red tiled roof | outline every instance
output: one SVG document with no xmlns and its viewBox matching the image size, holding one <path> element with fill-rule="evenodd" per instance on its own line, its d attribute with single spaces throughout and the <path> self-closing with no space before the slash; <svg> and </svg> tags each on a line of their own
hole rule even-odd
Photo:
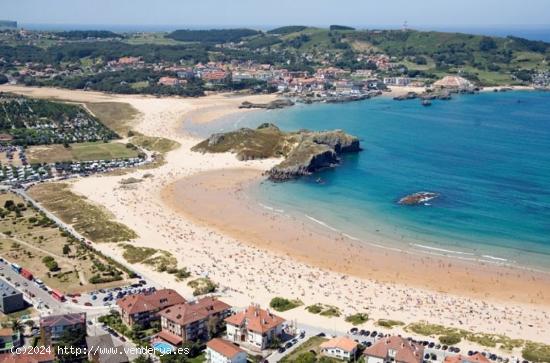
<svg viewBox="0 0 550 363">
<path fill-rule="evenodd" d="M 163 289 L 147 295 L 140 294 L 130 295 L 118 300 L 117 301 L 117 305 L 128 314 L 133 314 L 162 309 L 173 305 L 185 303 L 185 299 L 175 291 L 171 289 Z"/>
<path fill-rule="evenodd" d="M 159 314 L 163 317 L 180 325 L 184 326 L 199 320 L 207 319 L 211 315 L 216 314 L 231 308 L 229 305 L 221 301 L 211 297 L 206 297 L 195 302 L 191 302 L 172 306 L 162 310 Z"/>
<path fill-rule="evenodd" d="M 168 331 L 162 330 L 162 331 L 158 333 L 158 337 L 159 337 L 167 342 L 177 346 L 178 345 L 182 343 L 183 339 L 180 337 Z"/>
<path fill-rule="evenodd" d="M 74 313 L 72 314 L 68 314 L 49 316 L 44 317 L 40 318 L 40 327 L 66 326 L 72 326 L 80 324 L 86 324 L 86 313 Z"/>
<path fill-rule="evenodd" d="M 371 356 L 385 359 L 388 355 L 388 351 L 391 349 L 396 351 L 395 360 L 401 363 L 419 363 L 423 361 L 423 356 L 424 348 L 401 337 L 395 336 L 384 338 L 378 341 L 370 347 L 365 350 L 363 354 L 367 356 Z"/>
<path fill-rule="evenodd" d="M 245 310 L 229 317 L 225 319 L 226 323 L 238 326 L 245 324 L 247 329 L 255 332 L 262 333 L 269 331 L 285 322 L 284 319 L 258 307 L 252 305 Z"/>
<path fill-rule="evenodd" d="M 0 363 L 46 363 L 53 362 L 55 358 L 54 354 L 45 352 L 41 353 L 25 354 L 26 353 L 14 354 L 10 353 L 0 354 Z M 52 353 L 55 348 L 51 348 Z"/>
<path fill-rule="evenodd" d="M 340 337 L 334 338 L 320 344 L 320 347 L 323 348 L 327 349 L 334 348 L 338 348 L 346 352 L 351 352 L 357 347 L 358 343 L 347 337 L 344 336 Z"/>
<path fill-rule="evenodd" d="M 444 361 L 446 363 L 490 363 L 490 361 L 484 356 L 480 353 L 476 353 L 475 355 L 469 356 L 458 355 L 452 356 L 447 356 Z"/>
<path fill-rule="evenodd" d="M 207 347 L 217 352 L 227 358 L 233 358 L 238 354 L 244 351 L 234 344 L 219 338 L 214 338 L 207 343 Z"/>
</svg>

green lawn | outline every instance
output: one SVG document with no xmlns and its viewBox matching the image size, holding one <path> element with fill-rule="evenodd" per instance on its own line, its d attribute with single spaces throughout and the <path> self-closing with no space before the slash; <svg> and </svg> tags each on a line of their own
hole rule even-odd
<svg viewBox="0 0 550 363">
<path fill-rule="evenodd" d="M 36 163 L 49 163 L 63 161 L 80 161 L 109 160 L 123 158 L 130 158 L 138 156 L 138 152 L 134 149 L 126 147 L 126 144 L 115 142 L 103 143 L 105 142 L 90 142 L 84 143 L 71 144 L 69 148 L 59 144 L 51 145 L 42 145 L 29 147 L 27 153 L 31 164 Z"/>
<path fill-rule="evenodd" d="M 297 347 L 294 351 L 283 358 L 280 362 L 283 363 L 288 363 L 296 361 L 296 358 L 302 354 L 307 353 L 310 351 L 315 351 L 318 356 L 320 352 L 320 344 L 321 344 L 329 339 L 322 337 L 315 336 L 310 338 Z"/>
<path fill-rule="evenodd" d="M 117 102 L 98 102 L 94 103 L 90 102 L 85 104 L 86 108 L 92 112 L 99 120 L 99 121 L 112 130 L 118 133 L 122 137 L 126 136 L 128 132 L 133 126 L 133 122 L 139 114 L 139 113 L 134 107 L 127 103 Z"/>
</svg>

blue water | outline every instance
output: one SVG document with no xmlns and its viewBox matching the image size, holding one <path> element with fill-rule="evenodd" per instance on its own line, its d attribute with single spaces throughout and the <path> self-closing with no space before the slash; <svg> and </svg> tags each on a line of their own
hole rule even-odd
<svg viewBox="0 0 550 363">
<path fill-rule="evenodd" d="M 534 92 L 510 92 L 459 96 L 450 101 L 437 101 L 430 107 L 422 107 L 417 100 L 398 102 L 384 97 L 355 103 L 331 105 L 321 104 L 295 107 L 271 112 L 256 112 L 227 119 L 206 129 L 194 128 L 200 134 L 246 126 L 254 126 L 267 121 L 275 123 L 285 130 L 304 128 L 319 130 L 340 128 L 361 138 L 364 151 L 358 154 L 345 156 L 341 166 L 295 181 L 283 183 L 264 182 L 253 192 L 262 205 L 302 217 L 312 223 L 325 223 L 318 228 L 337 230 L 352 238 L 424 253 L 441 254 L 462 258 L 550 269 L 550 93 Z M 395 203 L 400 198 L 416 191 L 432 191 L 440 193 L 441 197 L 432 201 L 430 206 L 406 207 Z M 320 185 L 314 181 L 320 176 L 325 183 Z"/>
<path fill-rule="evenodd" d="M 168 354 L 175 350 L 174 346 L 171 345 L 171 344 L 164 342 L 157 342 L 153 343 L 153 345 L 154 350 L 155 350 L 162 354 Z"/>
</svg>

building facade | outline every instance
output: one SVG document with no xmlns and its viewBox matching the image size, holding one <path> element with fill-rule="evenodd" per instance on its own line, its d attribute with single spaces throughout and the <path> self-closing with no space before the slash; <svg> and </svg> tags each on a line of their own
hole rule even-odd
<svg viewBox="0 0 550 363">
<path fill-rule="evenodd" d="M 161 331 L 158 336 L 162 339 L 172 344 L 177 345 L 189 341 L 207 341 L 214 328 L 218 326 L 225 318 L 231 314 L 231 307 L 227 304 L 210 296 L 196 301 L 172 306 L 161 311 L 159 314 L 161 318 Z"/>
<path fill-rule="evenodd" d="M 206 354 L 206 361 L 209 363 L 247 363 L 247 356 L 246 352 L 239 348 L 239 347 L 232 343 L 219 338 L 215 338 L 207 343 Z"/>
<path fill-rule="evenodd" d="M 177 304 L 182 304 L 187 301 L 175 291 L 171 289 L 162 289 L 149 294 L 136 294 L 127 296 L 121 299 L 117 300 L 117 305 L 120 310 L 122 320 L 126 325 L 131 326 L 138 324 L 145 327 L 149 325 L 150 321 L 159 319 L 158 312 L 161 310 Z"/>
<path fill-rule="evenodd" d="M 86 313 L 75 313 L 69 314 L 40 317 L 40 335 L 42 344 L 47 346 L 57 344 L 60 340 L 60 339 L 66 335 L 71 335 L 75 338 L 75 334 L 82 334 L 82 339 L 81 343 L 84 344 L 86 335 Z"/>
<path fill-rule="evenodd" d="M 252 350 L 260 351 L 266 349 L 272 342 L 281 337 L 286 323 L 284 319 L 273 314 L 267 310 L 262 309 L 257 305 L 251 305 L 245 310 L 229 317 L 225 319 L 227 331 L 227 339 L 238 344 L 246 344 Z"/>
<path fill-rule="evenodd" d="M 0 279 L 0 311 L 5 314 L 7 314 L 24 309 L 26 305 L 22 293 L 10 284 L 4 280 Z"/>
</svg>

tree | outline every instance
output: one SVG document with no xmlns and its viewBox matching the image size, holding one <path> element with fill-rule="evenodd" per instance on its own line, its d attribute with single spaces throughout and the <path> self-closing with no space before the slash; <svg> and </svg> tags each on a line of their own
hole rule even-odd
<svg viewBox="0 0 550 363">
<path fill-rule="evenodd" d="M 60 338 L 55 348 L 54 352 L 59 352 L 63 351 L 68 353 L 66 354 L 58 354 L 57 357 L 58 361 L 62 363 L 67 362 L 80 362 L 84 360 L 86 356 L 81 356 L 70 354 L 70 347 L 82 347 L 85 345 L 86 329 L 85 327 L 81 328 L 75 328 L 66 330 Z"/>
<path fill-rule="evenodd" d="M 64 255 L 68 255 L 70 253 L 70 249 L 69 245 L 66 244 L 63 246 L 63 250 L 62 251 Z"/>
<path fill-rule="evenodd" d="M 0 75 L 0 85 L 3 84 L 8 83 L 9 80 L 8 79 L 5 75 L 1 74 Z"/>
<path fill-rule="evenodd" d="M 480 42 L 479 47 L 481 51 L 489 51 L 497 48 L 497 45 L 493 38 L 485 36 L 484 38 L 483 36 Z"/>
</svg>

